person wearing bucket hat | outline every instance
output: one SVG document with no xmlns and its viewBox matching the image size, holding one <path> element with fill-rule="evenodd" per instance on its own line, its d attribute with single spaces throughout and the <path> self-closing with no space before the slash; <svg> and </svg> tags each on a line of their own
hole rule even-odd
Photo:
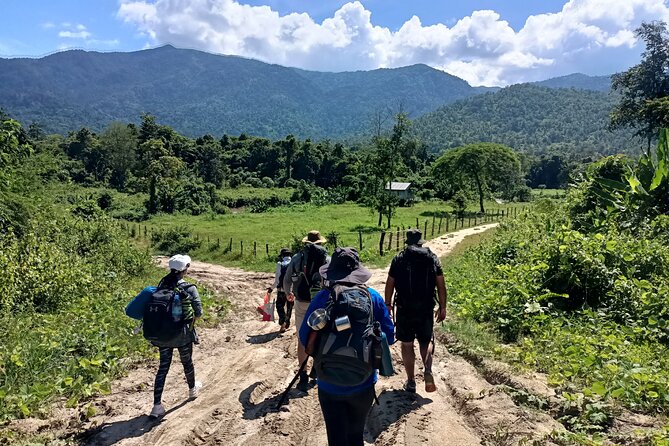
<svg viewBox="0 0 669 446">
<path fill-rule="evenodd" d="M 290 321 L 294 303 L 293 301 L 288 301 L 286 293 L 283 290 L 283 281 L 292 257 L 292 253 L 289 248 L 284 247 L 280 251 L 275 273 L 275 280 L 272 286 L 267 288 L 267 292 L 270 293 L 276 288 L 277 292 L 276 307 L 279 318 L 278 322 L 280 326 L 280 332 L 284 332 L 290 325 Z"/>
<path fill-rule="evenodd" d="M 169 341 L 152 341 L 153 345 L 159 348 L 159 366 L 156 374 L 154 386 L 154 405 L 150 415 L 153 419 L 165 415 L 165 410 L 161 401 L 167 375 L 172 361 L 173 351 L 176 347 L 179 354 L 189 389 L 189 399 L 197 399 L 202 384 L 195 380 L 195 371 L 192 358 L 193 344 L 199 343 L 193 322 L 202 316 L 202 304 L 199 294 L 195 285 L 185 282 L 184 277 L 191 264 L 191 256 L 178 254 L 171 257 L 168 261 L 169 273 L 161 279 L 157 287 L 158 290 L 166 289 L 179 290 L 181 298 L 181 307 L 182 317 L 185 322 L 184 329 L 180 335 Z"/>
<path fill-rule="evenodd" d="M 306 313 L 313 296 L 321 289 L 321 278 L 319 272 L 321 266 L 329 262 L 329 258 L 326 250 L 323 246 L 328 240 L 316 230 L 311 230 L 302 240 L 304 247 L 292 257 L 283 278 L 283 292 L 287 294 L 287 302 L 294 302 L 294 314 L 297 331 L 305 318 Z M 307 392 L 309 387 L 309 375 L 305 370 L 301 371 L 297 387 L 300 391 Z M 297 355 L 300 365 L 308 358 L 304 346 L 300 341 L 298 336 L 297 345 Z"/>
<path fill-rule="evenodd" d="M 418 340 L 424 371 L 425 390 L 432 393 L 437 389 L 431 369 L 434 351 L 433 320 L 432 312 L 435 304 L 435 286 L 437 291 L 439 306 L 434 316 L 437 322 L 444 321 L 446 314 L 447 287 L 444 280 L 442 267 L 438 257 L 428 247 L 421 247 L 425 242 L 419 229 L 408 229 L 406 235 L 406 248 L 395 256 L 392 260 L 385 286 L 385 302 L 390 310 L 396 305 L 396 315 L 397 338 L 401 343 L 401 351 L 407 379 L 404 389 L 409 392 L 416 392 L 416 386 L 414 369 L 415 361 L 414 340 Z"/>
<path fill-rule="evenodd" d="M 315 368 L 317 372 L 319 401 L 325 422 L 329 446 L 363 446 L 363 434 L 366 418 L 375 396 L 374 386 L 378 378 L 376 369 L 370 365 L 368 376 L 364 374 L 352 385 L 348 372 L 333 371 L 331 364 L 326 364 L 327 358 L 337 354 L 337 350 L 327 351 L 328 345 L 338 346 L 337 334 L 346 340 L 344 349 L 348 353 L 340 353 L 348 358 L 350 354 L 349 349 L 356 345 L 356 338 L 360 333 L 368 335 L 370 326 L 383 332 L 389 344 L 394 343 L 394 326 L 381 295 L 375 290 L 364 285 L 372 276 L 372 272 L 361 264 L 358 253 L 355 248 L 335 248 L 329 263 L 319 269 L 325 288 L 314 297 L 307 311 L 308 315 L 326 309 L 330 320 L 317 331 L 323 342 L 317 341 L 315 351 L 309 351 L 315 358 Z M 303 344 L 307 345 L 313 332 L 306 319 L 299 328 L 299 336 Z M 361 308 L 367 308 L 367 313 L 356 313 Z M 364 353 L 354 355 L 358 358 L 364 357 Z M 346 300 L 346 296 L 351 296 L 350 300 Z M 342 314 L 344 308 L 349 310 Z M 350 310 L 355 306 L 358 310 Z"/>
</svg>

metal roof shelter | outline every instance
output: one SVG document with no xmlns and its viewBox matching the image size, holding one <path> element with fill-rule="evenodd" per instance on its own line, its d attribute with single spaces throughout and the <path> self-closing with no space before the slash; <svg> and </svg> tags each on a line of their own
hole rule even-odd
<svg viewBox="0 0 669 446">
<path fill-rule="evenodd" d="M 386 183 L 385 189 L 387 190 L 396 191 L 404 191 L 408 190 L 412 183 L 408 182 L 389 182 L 391 183 Z"/>
</svg>

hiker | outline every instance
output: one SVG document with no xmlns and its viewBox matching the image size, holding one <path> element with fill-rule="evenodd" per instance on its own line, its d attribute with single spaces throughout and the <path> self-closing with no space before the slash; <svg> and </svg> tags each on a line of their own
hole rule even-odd
<svg viewBox="0 0 669 446">
<path fill-rule="evenodd" d="M 286 272 L 291 261 L 292 253 L 289 248 L 281 248 L 275 274 L 275 280 L 272 286 L 267 288 L 267 292 L 271 294 L 275 287 L 277 291 L 276 307 L 279 318 L 278 322 L 280 326 L 280 332 L 284 332 L 290 325 L 290 321 L 294 303 L 293 301 L 288 301 L 286 293 L 283 290 L 283 283 Z"/>
<path fill-rule="evenodd" d="M 421 247 L 425 242 L 419 229 L 408 229 L 406 236 L 406 248 L 394 257 L 391 263 L 385 287 L 385 302 L 389 310 L 393 310 L 393 292 L 395 291 L 394 305 L 396 306 L 395 321 L 397 330 L 396 337 L 401 343 L 401 352 L 407 378 L 404 388 L 407 392 L 416 392 L 416 384 L 414 371 L 415 361 L 414 340 L 418 340 L 419 348 L 424 368 L 425 391 L 430 392 L 437 390 L 432 371 L 432 365 L 434 349 L 433 322 L 433 312 L 435 301 L 435 285 L 437 290 L 439 306 L 434 315 L 438 323 L 446 318 L 446 305 L 447 291 L 439 258 L 428 247 Z"/>
<path fill-rule="evenodd" d="M 174 290 L 180 297 L 183 319 L 182 326 L 177 335 L 170 340 L 155 340 L 150 342 L 159 348 L 160 361 L 154 384 L 154 405 L 150 415 L 153 419 L 165 415 L 165 410 L 161 402 L 165 382 L 172 360 L 174 347 L 178 350 L 189 389 L 189 399 L 197 399 L 201 384 L 195 380 L 195 372 L 192 359 L 193 343 L 197 341 L 197 336 L 194 329 L 194 323 L 202 314 L 202 305 L 196 286 L 188 283 L 183 279 L 191 263 L 191 258 L 187 255 L 175 255 L 169 259 L 168 264 L 171 271 L 159 281 L 157 293 L 163 290 Z M 145 338 L 146 332 L 147 317 L 145 312 Z"/>
<path fill-rule="evenodd" d="M 379 339 L 382 331 L 390 344 L 394 343 L 394 326 L 380 293 L 364 285 L 373 274 L 360 263 L 357 251 L 353 248 L 336 248 L 329 264 L 320 268 L 325 288 L 314 297 L 307 311 L 309 315 L 327 311 L 326 323 L 312 329 L 309 324 L 314 322 L 313 315 L 300 326 L 299 336 L 303 344 L 308 345 L 310 355 L 314 356 L 314 366 L 317 375 L 319 400 L 325 423 L 329 446 L 362 446 L 364 429 L 367 416 L 375 396 L 374 386 L 377 381 L 378 362 L 371 361 L 380 345 L 372 343 L 373 335 Z M 369 354 L 369 362 L 358 358 L 365 358 L 366 350 Z"/>
<path fill-rule="evenodd" d="M 327 241 L 317 230 L 311 230 L 302 240 L 304 246 L 302 250 L 293 256 L 284 276 L 283 289 L 289 302 L 294 301 L 294 306 L 296 330 L 299 331 L 312 298 L 321 289 L 321 280 L 319 268 L 329 261 L 327 252 L 323 246 Z M 308 392 L 309 375 L 304 369 L 300 374 L 297 388 L 304 392 Z M 308 358 L 305 349 L 298 336 L 297 345 L 297 354 L 299 365 Z"/>
</svg>

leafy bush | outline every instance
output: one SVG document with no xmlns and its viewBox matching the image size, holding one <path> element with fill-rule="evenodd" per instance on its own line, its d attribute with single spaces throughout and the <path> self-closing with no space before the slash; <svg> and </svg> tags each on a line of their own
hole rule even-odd
<svg viewBox="0 0 669 446">
<path fill-rule="evenodd" d="M 171 255 L 179 253 L 186 254 L 200 247 L 202 242 L 193 238 L 191 229 L 183 225 L 181 226 L 176 226 L 165 229 L 154 231 L 151 236 L 151 241 L 156 250 L 164 254 Z"/>
</svg>

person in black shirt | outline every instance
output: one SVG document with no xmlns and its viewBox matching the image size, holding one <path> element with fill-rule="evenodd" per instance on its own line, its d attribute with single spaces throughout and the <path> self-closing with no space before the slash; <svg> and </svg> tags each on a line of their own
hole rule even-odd
<svg viewBox="0 0 669 446">
<path fill-rule="evenodd" d="M 433 341 L 433 312 L 435 304 L 435 287 L 437 291 L 439 307 L 434 313 L 437 323 L 445 320 L 447 291 L 440 262 L 437 256 L 427 247 L 421 247 L 425 242 L 419 229 L 408 229 L 406 239 L 407 247 L 393 258 L 385 286 L 385 302 L 391 312 L 393 308 L 393 294 L 395 294 L 396 318 L 396 337 L 401 343 L 401 351 L 407 378 L 404 389 L 409 392 L 416 392 L 414 340 L 418 340 L 420 352 L 424 367 L 425 390 L 432 393 L 437 389 L 431 369 L 434 349 Z"/>
</svg>

